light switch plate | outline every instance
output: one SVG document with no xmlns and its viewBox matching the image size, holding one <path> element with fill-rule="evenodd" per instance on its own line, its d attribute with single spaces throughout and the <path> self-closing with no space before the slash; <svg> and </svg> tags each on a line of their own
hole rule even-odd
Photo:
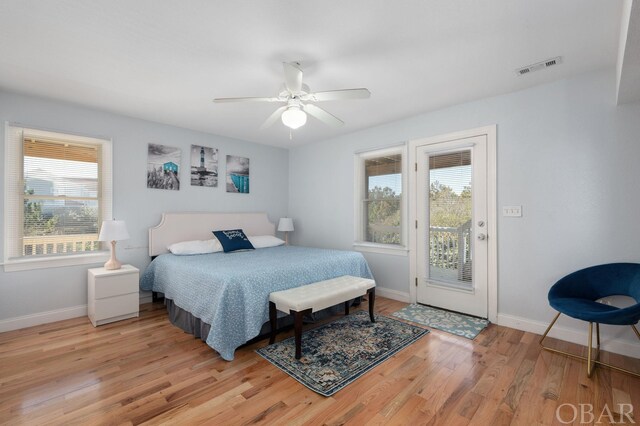
<svg viewBox="0 0 640 426">
<path fill-rule="evenodd" d="M 503 212 L 503 216 L 508 217 L 522 217 L 522 206 L 503 206 L 502 210 Z"/>
</svg>

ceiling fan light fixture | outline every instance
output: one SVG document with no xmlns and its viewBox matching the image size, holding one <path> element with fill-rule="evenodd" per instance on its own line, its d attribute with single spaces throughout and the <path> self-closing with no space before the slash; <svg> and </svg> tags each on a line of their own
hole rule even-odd
<svg viewBox="0 0 640 426">
<path fill-rule="evenodd" d="M 251 97 L 217 98 L 213 101 L 217 103 L 242 102 L 271 102 L 284 104 L 271 113 L 259 128 L 263 130 L 271 126 L 280 118 L 283 124 L 291 130 L 297 129 L 306 124 L 308 114 L 323 123 L 336 128 L 345 125 L 343 121 L 316 105 L 315 102 L 369 98 L 372 94 L 365 88 L 344 89 L 316 92 L 312 92 L 307 84 L 302 83 L 303 73 L 298 62 L 284 62 L 283 66 L 285 81 L 277 97 Z"/>
<path fill-rule="evenodd" d="M 284 125 L 292 129 L 296 129 L 304 125 L 307 120 L 307 116 L 305 112 L 301 110 L 299 106 L 290 106 L 283 112 L 281 118 Z"/>
</svg>

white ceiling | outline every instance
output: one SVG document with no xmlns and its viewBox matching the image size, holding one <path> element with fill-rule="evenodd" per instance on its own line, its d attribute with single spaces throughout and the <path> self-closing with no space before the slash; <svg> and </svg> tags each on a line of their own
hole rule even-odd
<svg viewBox="0 0 640 426">
<path fill-rule="evenodd" d="M 509 92 L 596 69 L 615 67 L 620 35 L 622 0 L 334 0 L 312 1 L 290 0 L 135 0 L 1 0 L 0 5 L 0 88 L 63 100 L 136 117 L 270 145 L 289 146 L 312 142 L 463 102 Z M 275 96 L 283 82 L 281 61 L 301 61 L 305 82 L 315 91 L 366 86 L 373 94 L 368 100 L 326 102 L 320 105 L 347 123 L 340 129 L 329 128 L 312 118 L 289 139 L 289 131 L 279 122 L 266 131 L 258 128 L 277 105 L 273 104 L 213 104 L 213 97 Z M 564 64 L 521 77 L 514 69 L 561 54 Z"/>
</svg>

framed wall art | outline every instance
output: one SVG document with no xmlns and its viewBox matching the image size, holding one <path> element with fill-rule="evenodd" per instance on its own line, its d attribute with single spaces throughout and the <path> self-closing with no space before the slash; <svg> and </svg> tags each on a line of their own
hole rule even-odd
<svg viewBox="0 0 640 426">
<path fill-rule="evenodd" d="M 179 148 L 156 144 L 148 143 L 148 150 L 147 179 L 147 188 L 163 189 L 170 190 L 180 190 L 179 170 L 181 158 L 181 151 Z"/>
<path fill-rule="evenodd" d="M 227 192 L 236 193 L 249 193 L 249 181 L 250 173 L 249 158 L 229 155 L 226 155 L 226 177 L 227 175 L 226 184 Z"/>
<path fill-rule="evenodd" d="M 196 145 L 191 145 L 191 161 L 190 178 L 192 186 L 213 187 L 218 187 L 218 149 Z"/>
</svg>

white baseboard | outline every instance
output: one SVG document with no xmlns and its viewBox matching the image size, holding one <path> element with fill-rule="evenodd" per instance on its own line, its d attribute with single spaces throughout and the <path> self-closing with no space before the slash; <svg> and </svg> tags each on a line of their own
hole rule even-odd
<svg viewBox="0 0 640 426">
<path fill-rule="evenodd" d="M 506 314 L 498 314 L 498 325 L 504 326 L 524 331 L 542 335 L 550 324 Z M 601 349 L 607 351 L 636 358 L 640 355 L 640 344 L 629 341 L 617 339 L 608 339 L 604 338 L 602 342 Z M 587 332 L 586 323 L 583 331 L 560 326 L 556 324 L 551 330 L 548 336 L 584 346 L 586 346 Z"/>
<path fill-rule="evenodd" d="M 375 291 L 377 295 L 387 298 L 407 303 L 411 303 L 410 293 L 404 292 L 399 291 L 380 287 L 376 287 Z"/>
<path fill-rule="evenodd" d="M 0 332 L 5 332 L 34 326 L 84 316 L 88 315 L 87 305 L 76 306 L 27 315 L 0 320 Z M 152 294 L 144 292 L 140 294 L 140 304 L 152 302 Z"/>
<path fill-rule="evenodd" d="M 87 304 L 44 312 L 0 320 L 0 332 L 10 331 L 58 321 L 85 316 L 87 315 Z"/>
</svg>

